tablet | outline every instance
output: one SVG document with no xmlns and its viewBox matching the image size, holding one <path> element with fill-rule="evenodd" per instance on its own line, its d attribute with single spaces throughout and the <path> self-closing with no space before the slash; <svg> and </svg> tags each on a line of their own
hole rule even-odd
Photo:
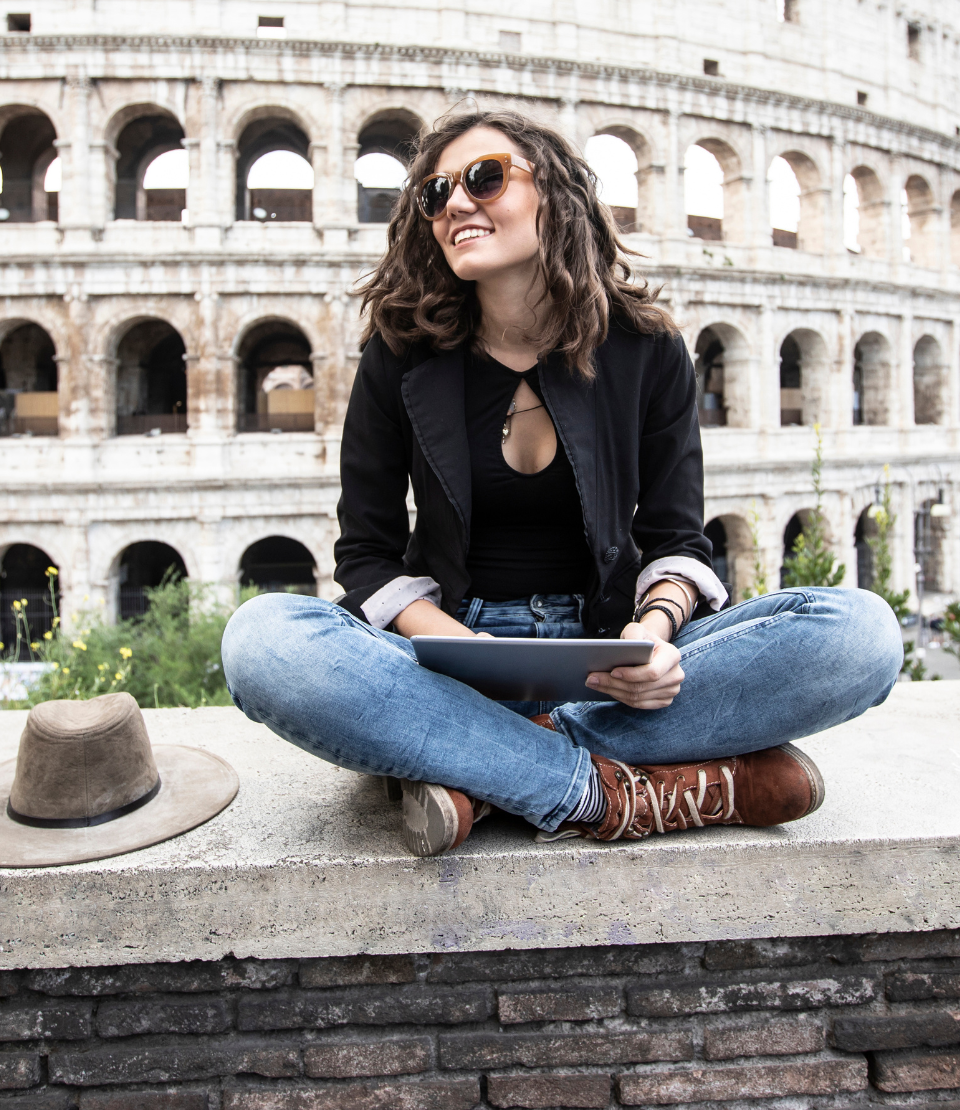
<svg viewBox="0 0 960 1110">
<path fill-rule="evenodd" d="M 430 670 L 455 678 L 490 698 L 502 701 L 614 701 L 611 697 L 584 685 L 590 672 L 608 672 L 618 666 L 633 666 L 648 663 L 653 649 L 653 641 L 637 640 L 500 638 L 414 635 L 411 640 L 419 664 Z"/>
</svg>

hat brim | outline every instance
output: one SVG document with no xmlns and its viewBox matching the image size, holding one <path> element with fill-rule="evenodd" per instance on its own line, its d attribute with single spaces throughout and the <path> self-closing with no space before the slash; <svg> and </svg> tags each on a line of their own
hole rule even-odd
<svg viewBox="0 0 960 1110">
<path fill-rule="evenodd" d="M 43 867 L 92 861 L 131 852 L 172 838 L 209 820 L 229 805 L 238 792 L 239 780 L 234 768 L 219 756 L 199 749 L 177 745 L 155 745 L 152 749 L 161 780 L 161 787 L 155 798 L 131 813 L 101 825 L 75 829 L 48 829 L 19 824 L 8 815 L 7 806 L 16 768 L 16 759 L 0 765 L 0 868 Z"/>
</svg>

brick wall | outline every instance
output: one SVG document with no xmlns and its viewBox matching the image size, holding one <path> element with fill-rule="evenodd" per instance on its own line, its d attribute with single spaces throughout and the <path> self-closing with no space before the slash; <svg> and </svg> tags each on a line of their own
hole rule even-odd
<svg viewBox="0 0 960 1110">
<path fill-rule="evenodd" d="M 250 960 L 0 972 L 0 1110 L 471 1110 L 475 1108 L 613 1108 L 752 1099 L 755 1107 L 791 1095 L 790 1107 L 927 1106 L 960 1097 L 960 934 L 959 930 L 926 933 L 458 954 L 265 961 Z"/>
</svg>

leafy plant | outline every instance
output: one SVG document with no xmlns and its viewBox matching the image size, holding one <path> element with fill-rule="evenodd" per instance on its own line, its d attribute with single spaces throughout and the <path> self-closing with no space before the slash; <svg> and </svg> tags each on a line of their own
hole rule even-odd
<svg viewBox="0 0 960 1110">
<path fill-rule="evenodd" d="M 960 600 L 955 600 L 945 607 L 942 630 L 952 642 L 944 645 L 944 650 L 953 655 L 960 660 Z"/>
<path fill-rule="evenodd" d="M 760 542 L 759 523 L 759 516 L 755 499 L 751 505 L 749 520 L 753 559 L 752 576 L 752 583 L 742 591 L 742 599 L 747 600 L 753 597 L 764 595 L 769 592 Z"/>
<path fill-rule="evenodd" d="M 73 614 L 74 632 L 65 634 L 57 614 L 52 631 L 31 647 L 32 657 L 52 665 L 21 702 L 7 702 L 7 708 L 25 708 L 49 699 L 83 699 L 121 690 L 131 693 L 142 707 L 198 706 L 231 704 L 223 675 L 220 648 L 223 631 L 234 607 L 215 604 L 210 587 L 168 577 L 159 587 L 147 590 L 148 608 L 142 616 L 108 625 L 99 614 Z M 52 600 L 54 568 L 48 568 Z M 243 600 L 254 591 L 244 591 Z"/>
<path fill-rule="evenodd" d="M 823 444 L 820 424 L 813 426 L 816 436 L 816 448 L 811 469 L 816 502 L 803 529 L 794 542 L 792 554 L 785 559 L 784 586 L 818 586 L 835 587 L 840 585 L 845 575 L 846 567 L 839 563 L 827 544 L 825 530 L 825 521 L 822 509 L 823 488 L 822 483 L 822 462 Z"/>
</svg>

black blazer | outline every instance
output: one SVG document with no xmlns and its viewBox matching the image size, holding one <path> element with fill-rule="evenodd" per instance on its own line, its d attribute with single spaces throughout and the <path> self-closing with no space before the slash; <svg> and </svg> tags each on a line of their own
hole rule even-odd
<svg viewBox="0 0 960 1110">
<path fill-rule="evenodd" d="M 637 577 L 643 567 L 664 556 L 688 556 L 711 567 L 711 544 L 703 534 L 703 474 L 694 369 L 681 337 L 639 335 L 612 323 L 607 340 L 596 350 L 596 380 L 587 384 L 554 354 L 541 363 L 540 381 L 547 406 L 576 477 L 593 564 L 582 619 L 591 636 L 617 637 L 632 615 Z M 465 347 L 439 353 L 418 345 L 399 358 L 375 335 L 363 350 L 345 419 L 341 451 L 340 537 L 335 545 L 336 579 L 346 592 L 338 603 L 363 620 L 362 604 L 388 582 L 402 575 L 431 577 L 442 587 L 442 609 L 453 616 L 470 588 L 466 559 L 470 541 L 471 469 L 464 414 Z M 409 479 L 418 512 L 411 535 L 406 500 Z"/>
</svg>

